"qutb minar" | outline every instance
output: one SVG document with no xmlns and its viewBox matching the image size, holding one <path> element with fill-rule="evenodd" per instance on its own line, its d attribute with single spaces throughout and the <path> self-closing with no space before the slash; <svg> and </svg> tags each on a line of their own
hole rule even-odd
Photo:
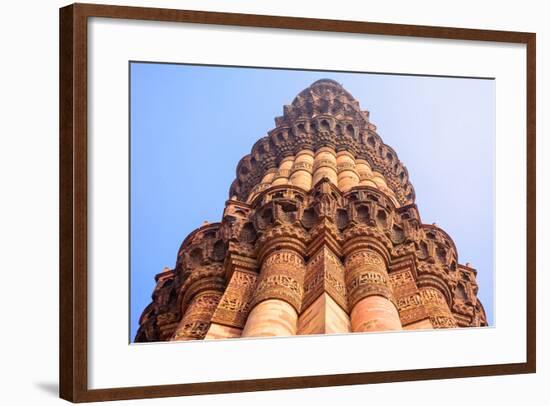
<svg viewBox="0 0 550 406">
<path fill-rule="evenodd" d="M 337 82 L 324 78 L 303 90 L 275 121 L 276 127 L 253 145 L 251 152 L 238 162 L 236 178 L 231 186 L 221 222 L 203 225 L 187 236 L 180 247 L 174 269 L 167 268 L 157 275 L 152 301 L 142 313 L 135 342 L 171 341 L 270 336 L 279 336 L 487 326 L 486 314 L 477 296 L 476 270 L 458 262 L 457 250 L 451 237 L 439 227 L 422 223 L 407 169 L 399 160 L 395 151 L 383 142 L 369 119 L 369 112 L 361 110 L 358 102 Z"/>
</svg>

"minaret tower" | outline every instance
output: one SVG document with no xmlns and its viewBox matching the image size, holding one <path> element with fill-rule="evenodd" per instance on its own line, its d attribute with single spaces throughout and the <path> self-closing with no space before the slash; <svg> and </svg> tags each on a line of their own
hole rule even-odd
<svg viewBox="0 0 550 406">
<path fill-rule="evenodd" d="M 476 269 L 459 264 L 457 250 L 451 237 L 437 226 L 422 223 L 407 169 L 399 160 L 395 151 L 383 142 L 369 118 L 369 112 L 361 110 L 358 102 L 339 83 L 323 78 L 303 90 L 275 121 L 275 128 L 254 144 L 250 153 L 237 164 L 236 178 L 231 186 L 221 222 L 203 225 L 187 236 L 180 247 L 175 268 L 165 270 L 156 276 L 157 284 L 152 296 L 152 302 L 143 312 L 136 338 L 137 342 L 340 333 L 487 326 L 485 312 L 477 296 Z"/>
</svg>

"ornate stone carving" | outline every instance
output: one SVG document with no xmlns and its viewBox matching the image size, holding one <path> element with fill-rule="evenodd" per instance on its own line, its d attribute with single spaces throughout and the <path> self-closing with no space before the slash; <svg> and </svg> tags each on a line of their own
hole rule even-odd
<svg viewBox="0 0 550 406">
<path fill-rule="evenodd" d="M 177 341 L 199 339 L 203 339 L 210 327 L 212 315 L 216 309 L 221 296 L 221 292 L 210 291 L 206 291 L 195 296 L 185 313 L 174 334 L 172 340 Z"/>
<path fill-rule="evenodd" d="M 414 276 L 410 270 L 401 270 L 403 271 L 394 272 L 389 274 L 392 289 L 396 298 L 396 303 L 402 324 L 404 326 L 426 319 L 429 315 L 422 301 L 421 295 L 415 282 Z"/>
<path fill-rule="evenodd" d="M 310 320 L 322 320 L 311 309 L 324 309 L 339 320 L 339 331 L 346 331 L 350 324 L 354 331 L 367 331 L 406 328 L 486 326 L 487 318 L 479 299 L 475 268 L 459 264 L 457 250 L 451 237 L 439 227 L 422 223 L 407 169 L 399 160 L 395 151 L 383 142 L 370 120 L 368 111 L 361 110 L 357 101 L 335 81 L 322 79 L 301 92 L 276 120 L 276 128 L 255 143 L 250 154 L 241 159 L 220 223 L 205 224 L 188 235 L 178 250 L 175 267 L 157 275 L 151 302 L 143 311 L 135 341 L 157 341 L 171 339 L 201 339 L 214 321 L 212 338 L 238 336 L 249 323 L 246 335 L 293 334 L 297 331 L 321 331 L 302 325 Z M 266 324 L 265 318 L 283 314 L 273 329 Z M 331 331 L 331 321 L 326 319 L 322 331 Z M 301 330 L 294 324 L 299 317 Z"/>
<path fill-rule="evenodd" d="M 313 168 L 313 166 L 311 163 L 307 162 L 296 162 L 293 164 L 292 171 L 293 172 L 294 172 L 302 170 L 309 172 L 312 172 Z"/>
<path fill-rule="evenodd" d="M 364 249 L 350 254 L 346 258 L 345 264 L 346 270 L 346 284 L 348 295 L 348 303 L 351 309 L 362 299 L 368 296 L 375 295 L 383 296 L 391 301 L 395 301 L 389 282 L 389 278 L 386 269 L 385 261 L 379 254 L 372 250 L 368 250 Z"/>
<path fill-rule="evenodd" d="M 264 260 L 254 296 L 251 306 L 253 307 L 261 301 L 269 299 L 279 299 L 289 303 L 299 312 L 301 308 L 303 293 L 303 284 L 305 269 L 305 264 L 303 258 L 295 252 L 290 250 L 281 250 L 270 253 Z"/>
<path fill-rule="evenodd" d="M 302 149 L 317 149 L 327 146 L 340 150 L 348 150 L 359 158 L 367 160 L 373 169 L 384 175 L 389 186 L 401 204 L 414 202 L 414 190 L 408 179 L 408 173 L 405 167 L 397 158 L 397 154 L 388 146 L 383 143 L 375 130 L 375 126 L 369 122 L 369 113 L 360 110 L 358 102 L 336 82 L 324 79 L 317 82 L 297 96 L 291 105 L 285 107 L 283 116 L 276 119 L 276 128 L 269 132 L 269 136 L 262 139 L 255 144 L 250 154 L 243 158 L 237 168 L 237 178 L 231 187 L 230 196 L 235 196 L 245 202 L 258 181 L 273 164 L 274 156 L 278 164 L 283 159 Z M 332 162 L 327 161 L 324 165 L 334 166 Z"/>
<path fill-rule="evenodd" d="M 390 280 L 394 291 L 398 296 L 404 295 L 412 291 L 416 290 L 415 280 L 411 272 L 407 270 L 403 271 L 397 272 L 390 274 Z"/>
<path fill-rule="evenodd" d="M 243 328 L 250 309 L 250 305 L 257 281 L 258 275 L 254 273 L 245 271 L 235 271 L 232 276 L 231 280 L 220 301 L 212 319 L 213 322 L 233 327 Z"/>
<path fill-rule="evenodd" d="M 346 289 L 344 277 L 344 268 L 339 258 L 328 248 L 323 247 L 308 261 L 304 283 L 304 296 L 302 306 L 303 310 L 316 300 L 322 293 L 327 292 L 332 298 L 342 309 L 347 310 Z"/>
<path fill-rule="evenodd" d="M 420 288 L 420 296 L 423 304 L 429 314 L 430 320 L 434 328 L 448 328 L 457 327 L 457 324 L 449 309 L 447 302 L 443 294 L 436 289 L 427 287 L 427 288 Z"/>
</svg>

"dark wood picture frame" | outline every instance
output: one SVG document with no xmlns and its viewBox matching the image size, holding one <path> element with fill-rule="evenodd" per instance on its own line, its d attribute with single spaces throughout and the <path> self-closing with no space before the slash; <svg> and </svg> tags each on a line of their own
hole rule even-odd
<svg viewBox="0 0 550 406">
<path fill-rule="evenodd" d="M 536 80 L 536 37 L 534 33 L 498 31 L 330 20 L 147 8 L 84 4 L 75 4 L 60 9 L 60 284 L 60 397 L 73 402 L 99 401 L 284 389 L 420 380 L 531 373 L 536 371 L 536 182 L 535 176 Z M 87 282 L 87 93 L 87 30 L 89 17 L 226 25 L 248 27 L 261 27 L 445 39 L 484 41 L 526 44 L 527 92 L 526 104 L 527 120 L 526 214 L 527 234 L 526 260 L 527 296 L 526 362 L 520 363 L 328 375 L 249 380 L 101 389 L 88 389 Z"/>
</svg>

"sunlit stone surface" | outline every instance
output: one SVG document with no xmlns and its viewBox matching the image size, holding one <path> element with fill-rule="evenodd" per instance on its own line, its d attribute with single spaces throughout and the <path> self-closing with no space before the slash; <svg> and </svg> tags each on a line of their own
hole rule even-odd
<svg viewBox="0 0 550 406">
<path fill-rule="evenodd" d="M 221 221 L 201 226 L 186 237 L 177 254 L 176 267 L 158 273 L 152 301 L 143 311 L 135 342 L 176 340 L 227 339 L 241 337 L 267 337 L 318 334 L 337 334 L 478 326 L 487 326 L 485 313 L 477 295 L 476 271 L 468 265 L 460 265 L 454 241 L 439 227 L 422 223 L 407 169 L 392 148 L 383 142 L 367 111 L 336 81 L 324 79 L 314 83 L 283 108 L 283 116 L 275 118 L 275 128 L 253 145 L 251 152 L 238 163 Z"/>
</svg>

